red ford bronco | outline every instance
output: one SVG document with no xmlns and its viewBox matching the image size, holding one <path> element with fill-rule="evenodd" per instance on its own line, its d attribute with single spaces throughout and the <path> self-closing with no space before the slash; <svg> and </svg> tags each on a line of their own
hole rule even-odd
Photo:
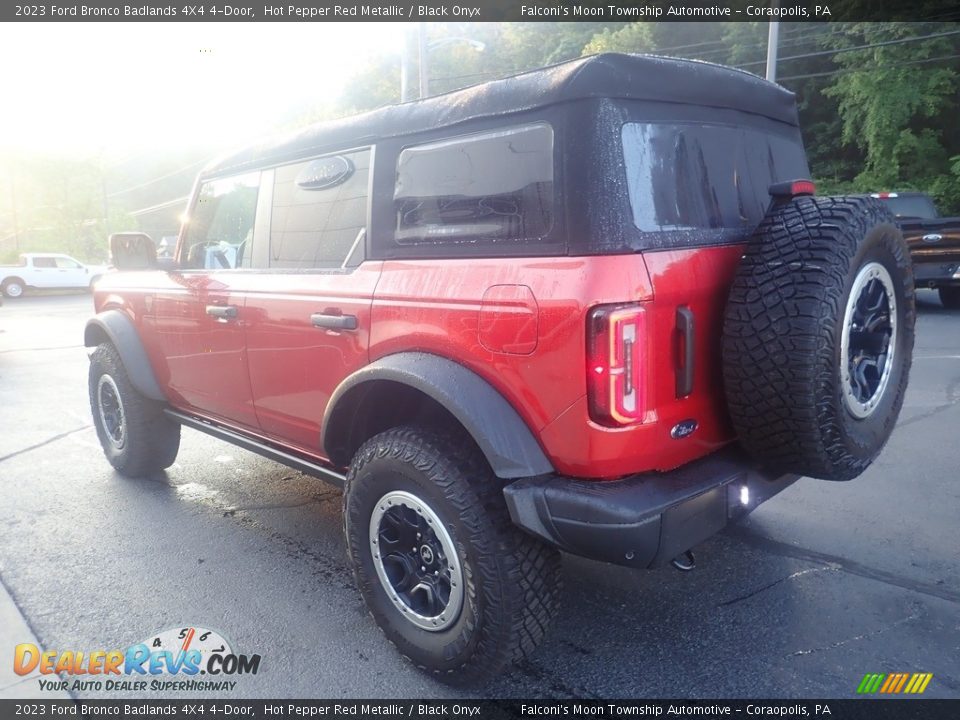
<svg viewBox="0 0 960 720">
<path fill-rule="evenodd" d="M 181 426 L 191 427 L 344 486 L 344 532 L 357 584 L 375 621 L 405 656 L 446 682 L 465 684 L 488 678 L 536 647 L 558 605 L 560 550 L 638 569 L 678 559 L 694 547 L 804 475 L 837 481 L 855 478 L 875 459 L 892 431 L 904 398 L 913 346 L 914 291 L 907 249 L 890 213 L 875 198 L 814 198 L 792 93 L 752 75 L 709 64 L 644 56 L 600 55 L 313 127 L 280 142 L 257 145 L 209 166 L 199 177 L 173 259 L 158 259 L 151 239 L 131 232 L 110 238 L 114 262 L 121 270 L 100 281 L 84 341 L 91 351 L 89 390 L 95 426 L 107 458 L 122 475 L 144 475 L 169 467 L 178 453 Z"/>
</svg>

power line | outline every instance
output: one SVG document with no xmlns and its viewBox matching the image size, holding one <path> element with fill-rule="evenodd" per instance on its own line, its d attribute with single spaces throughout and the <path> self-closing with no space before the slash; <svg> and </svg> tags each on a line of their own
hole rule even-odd
<svg viewBox="0 0 960 720">
<path fill-rule="evenodd" d="M 798 75 L 780 78 L 778 82 L 848 74 L 860 72 L 871 72 L 877 70 L 889 70 L 904 66 L 917 65 L 940 61 L 960 58 L 960 54 L 954 54 L 933 58 L 904 62 L 900 63 L 895 66 L 889 66 L 865 68 L 854 68 L 842 69 L 824 72 Z"/>
<path fill-rule="evenodd" d="M 133 186 L 117 191 L 115 191 L 107 195 L 108 199 L 124 194 L 146 187 L 161 181 L 180 174 L 204 164 L 207 160 L 200 160 L 189 165 L 178 169 L 161 176 Z"/>
<path fill-rule="evenodd" d="M 922 36 L 916 36 L 908 38 L 903 38 L 856 46 L 834 50 L 818 51 L 799 55 L 783 57 L 779 58 L 779 62 L 829 55 L 834 55 L 842 53 L 873 48 L 907 43 L 950 36 L 954 36 L 960 34 L 960 30 L 956 30 Z M 765 60 L 746 63 L 734 66 L 743 69 L 752 66 L 765 64 Z"/>
<path fill-rule="evenodd" d="M 175 199 L 129 212 L 130 215 L 135 216 L 146 214 L 175 205 L 179 203 L 183 203 L 189 199 L 189 196 L 185 196 Z"/>
</svg>

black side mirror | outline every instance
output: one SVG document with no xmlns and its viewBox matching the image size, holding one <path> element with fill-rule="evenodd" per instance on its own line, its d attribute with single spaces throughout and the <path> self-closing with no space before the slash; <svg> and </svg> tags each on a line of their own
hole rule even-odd
<svg viewBox="0 0 960 720">
<path fill-rule="evenodd" d="M 133 232 L 112 233 L 109 239 L 112 264 L 119 270 L 143 270 L 154 269 L 158 268 L 156 246 L 150 235 L 143 233 Z"/>
</svg>

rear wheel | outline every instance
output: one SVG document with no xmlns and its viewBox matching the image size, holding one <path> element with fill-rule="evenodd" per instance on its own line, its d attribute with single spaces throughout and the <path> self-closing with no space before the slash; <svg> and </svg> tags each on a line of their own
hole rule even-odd
<svg viewBox="0 0 960 720">
<path fill-rule="evenodd" d="M 944 308 L 953 310 L 960 309 L 960 286 L 941 286 L 938 291 L 940 300 Z"/>
<path fill-rule="evenodd" d="M 180 426 L 166 417 L 161 404 L 140 394 L 131 383 L 117 351 L 113 345 L 107 343 L 99 345 L 91 356 L 88 385 L 90 401 L 96 431 L 105 455 L 113 467 L 121 474 L 133 477 L 142 476 L 167 468 L 175 461 L 179 449 Z"/>
<path fill-rule="evenodd" d="M 360 447 L 349 470 L 344 498 L 344 521 L 349 554 L 358 586 L 372 616 L 400 652 L 425 671 L 450 684 L 469 685 L 486 680 L 535 649 L 560 601 L 559 553 L 512 526 L 502 494 L 502 486 L 470 440 L 416 427 L 403 427 L 380 433 Z"/>
<path fill-rule="evenodd" d="M 888 210 L 872 198 L 800 198 L 772 210 L 750 241 L 731 290 L 725 317 L 723 345 L 724 378 L 728 407 L 741 442 L 750 453 L 776 470 L 832 480 L 850 480 L 864 471 L 886 443 L 899 415 L 908 379 L 914 335 L 914 290 L 908 250 Z"/>
<path fill-rule="evenodd" d="M 2 291 L 4 295 L 9 298 L 18 298 L 22 296 L 25 291 L 25 284 L 18 278 L 11 278 L 4 281 L 2 285 Z"/>
</svg>

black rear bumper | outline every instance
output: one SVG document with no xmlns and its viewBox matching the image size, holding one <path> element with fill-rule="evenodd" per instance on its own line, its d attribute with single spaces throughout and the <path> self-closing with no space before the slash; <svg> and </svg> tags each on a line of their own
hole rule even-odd
<svg viewBox="0 0 960 720">
<path fill-rule="evenodd" d="M 562 550 L 596 560 L 637 568 L 651 567 L 667 562 L 715 534 L 729 523 L 747 514 L 758 505 L 792 484 L 798 475 L 775 476 L 762 471 L 737 447 L 726 449 L 670 472 L 641 474 L 614 481 L 588 481 L 552 476 L 523 479 L 506 486 L 504 492 L 511 517 L 516 525 Z"/>
</svg>

